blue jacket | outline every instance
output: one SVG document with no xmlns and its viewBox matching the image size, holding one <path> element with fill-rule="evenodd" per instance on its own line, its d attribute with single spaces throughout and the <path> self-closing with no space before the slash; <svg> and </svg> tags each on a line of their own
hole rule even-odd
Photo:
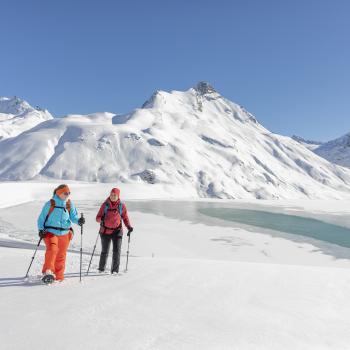
<svg viewBox="0 0 350 350">
<path fill-rule="evenodd" d="M 45 226 L 60 227 L 66 230 L 61 230 L 49 228 L 47 231 L 53 234 L 58 236 L 68 234 L 69 230 L 73 223 L 78 224 L 78 211 L 71 200 L 71 205 L 70 214 L 66 209 L 66 201 L 61 200 L 56 194 L 53 198 L 55 201 L 55 206 L 64 208 L 54 208 L 47 221 Z M 51 206 L 50 200 L 44 206 L 38 218 L 37 223 L 39 230 L 44 230 L 44 223 L 47 215 Z"/>
</svg>

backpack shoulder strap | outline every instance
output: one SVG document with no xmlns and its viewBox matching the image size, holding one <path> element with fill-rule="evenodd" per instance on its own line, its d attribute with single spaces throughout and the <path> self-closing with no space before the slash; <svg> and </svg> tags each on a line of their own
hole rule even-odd
<svg viewBox="0 0 350 350">
<path fill-rule="evenodd" d="M 46 223 L 49 217 L 53 211 L 55 207 L 55 201 L 52 197 L 52 199 L 50 199 L 50 207 L 47 215 L 46 216 L 45 220 L 44 221 L 44 229 L 46 225 Z"/>
<path fill-rule="evenodd" d="M 107 200 L 104 204 L 104 209 L 103 220 L 107 214 L 109 207 L 109 203 Z"/>
<path fill-rule="evenodd" d="M 48 214 L 48 216 L 51 214 L 54 209 L 56 205 L 55 201 L 54 199 L 50 199 L 50 208 Z"/>
<path fill-rule="evenodd" d="M 121 201 L 119 204 L 119 212 L 120 216 L 122 216 L 123 208 L 123 204 Z"/>
<path fill-rule="evenodd" d="M 66 209 L 70 214 L 71 206 L 71 202 L 69 198 L 66 203 Z"/>
</svg>

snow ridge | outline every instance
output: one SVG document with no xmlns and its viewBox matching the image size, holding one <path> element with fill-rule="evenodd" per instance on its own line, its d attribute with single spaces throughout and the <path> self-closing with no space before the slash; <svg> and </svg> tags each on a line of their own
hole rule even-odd
<svg viewBox="0 0 350 350">
<path fill-rule="evenodd" d="M 44 121 L 49 120 L 53 118 L 51 114 L 46 110 L 42 109 L 39 107 L 32 107 L 28 102 L 21 99 L 15 96 L 11 98 L 7 97 L 0 97 L 0 140 L 3 139 L 16 136 L 26 130 L 30 129 L 35 126 Z"/>
<path fill-rule="evenodd" d="M 333 163 L 346 167 L 350 167 L 350 132 L 341 137 L 323 144 L 315 150 L 315 153 L 328 160 Z"/>
<path fill-rule="evenodd" d="M 0 180 L 62 179 L 95 182 L 110 182 L 159 184 L 177 186 L 200 197 L 277 199 L 282 198 L 343 198 L 350 195 L 350 170 L 331 164 L 291 138 L 271 133 L 258 122 L 256 118 L 242 107 L 223 97 L 209 83 L 202 82 L 186 91 L 157 91 L 139 108 L 128 114 L 98 113 L 90 115 L 74 115 L 47 120 L 13 138 L 0 141 Z"/>
</svg>

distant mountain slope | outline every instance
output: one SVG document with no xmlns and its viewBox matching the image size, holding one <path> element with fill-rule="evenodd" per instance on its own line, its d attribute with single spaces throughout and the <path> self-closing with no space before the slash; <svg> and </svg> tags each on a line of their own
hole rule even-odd
<svg viewBox="0 0 350 350">
<path fill-rule="evenodd" d="M 25 180 L 37 178 L 51 178 L 107 182 L 139 182 L 172 184 L 194 189 L 199 197 L 242 198 L 340 198 L 350 192 L 350 171 L 329 163 L 290 138 L 271 133 L 256 121 L 253 116 L 240 106 L 228 100 L 215 91 L 208 83 L 203 82 L 185 92 L 177 91 L 168 92 L 158 91 L 139 109 L 125 115 L 114 115 L 110 113 L 99 113 L 83 116 L 71 116 L 48 120 L 14 138 L 0 141 L 0 180 Z"/>
<path fill-rule="evenodd" d="M 350 133 L 349 133 L 339 138 L 331 141 L 330 141 L 322 145 L 315 150 L 315 153 L 328 160 L 333 163 L 346 167 L 350 167 Z"/>
<path fill-rule="evenodd" d="M 41 109 L 38 107 L 34 108 L 27 102 L 16 97 L 11 98 L 5 97 L 0 97 L 0 139 L 17 136 L 24 131 L 30 129 L 35 126 L 44 121 L 49 120 L 53 118 L 51 114 L 46 110 Z"/>
<path fill-rule="evenodd" d="M 315 150 L 317 148 L 324 143 L 322 142 L 310 140 L 307 140 L 301 137 L 294 135 L 293 134 L 292 139 L 302 144 L 306 147 L 311 150 Z"/>
</svg>

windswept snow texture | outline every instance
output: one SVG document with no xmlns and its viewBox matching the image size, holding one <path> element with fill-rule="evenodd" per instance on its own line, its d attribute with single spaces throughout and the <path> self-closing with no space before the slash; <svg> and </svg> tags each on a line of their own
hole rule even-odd
<svg viewBox="0 0 350 350">
<path fill-rule="evenodd" d="M 314 150 L 319 147 L 323 144 L 323 142 L 310 140 L 307 140 L 301 137 L 294 135 L 293 134 L 292 139 L 298 142 L 306 147 L 311 150 Z"/>
<path fill-rule="evenodd" d="M 328 160 L 333 163 L 346 167 L 350 167 L 350 133 L 349 133 L 339 138 L 331 141 L 330 141 L 322 145 L 315 150 L 315 153 Z"/>
<path fill-rule="evenodd" d="M 94 217 L 109 188 L 104 184 L 71 184 L 72 196 L 79 212 L 86 216 L 83 238 L 82 283 L 79 282 L 80 256 L 80 234 L 77 226 L 67 257 L 64 282 L 44 287 L 36 276 L 41 273 L 45 250 L 38 250 L 27 281 L 23 278 L 37 242 L 36 218 L 55 184 L 13 183 L 0 183 L 1 190 L 0 211 L 0 350 L 198 350 L 348 350 L 350 342 L 350 260 L 350 249 L 301 237 L 248 230 L 233 222 L 213 221 L 204 215 L 198 221 L 188 220 L 192 213 L 183 202 L 129 201 L 136 194 L 133 186 L 122 186 L 122 197 L 127 205 L 130 219 L 135 229 L 131 236 L 128 272 L 115 276 L 97 273 L 101 246 L 98 240 L 89 275 L 86 275 L 99 226 Z M 256 200 L 233 201 L 212 201 L 221 206 L 223 202 L 230 206 L 257 206 L 265 211 L 295 211 L 297 207 L 305 217 L 315 212 L 324 217 L 327 213 L 336 223 L 340 218 L 349 219 L 350 201 L 297 200 L 260 202 Z M 128 241 L 125 236 L 122 242 L 121 271 L 125 269 Z M 22 204 L 25 198 L 38 200 Z M 7 207 L 10 196 L 13 206 Z M 107 267 L 111 266 L 111 251 Z M 190 206 L 195 202 L 187 201 Z M 140 211 L 143 205 L 146 211 Z"/>
<path fill-rule="evenodd" d="M 70 115 L 63 118 L 48 120 L 14 138 L 0 141 L 0 180 L 58 179 L 100 182 L 121 182 L 178 185 L 201 197 L 224 198 L 253 198 L 264 199 L 287 198 L 342 198 L 350 194 L 350 171 L 329 163 L 292 139 L 269 132 L 253 116 L 240 106 L 228 100 L 215 91 L 209 84 L 203 82 L 185 92 L 175 91 L 170 92 L 158 91 L 140 108 L 127 115 L 116 115 L 109 113 L 98 113 L 90 115 Z"/>
<path fill-rule="evenodd" d="M 28 130 L 37 125 L 47 120 L 53 119 L 52 115 L 46 110 L 44 110 L 38 107 L 34 108 L 25 101 L 20 99 L 17 97 L 10 98 L 4 97 L 0 97 L 0 140 L 3 139 L 16 136 L 20 134 L 24 131 Z"/>
</svg>

